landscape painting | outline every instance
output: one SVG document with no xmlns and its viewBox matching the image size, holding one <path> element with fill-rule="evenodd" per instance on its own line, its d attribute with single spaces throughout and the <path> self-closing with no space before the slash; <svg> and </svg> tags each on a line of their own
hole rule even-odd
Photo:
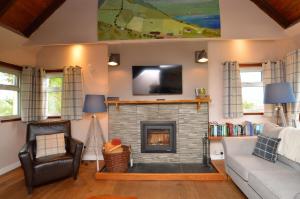
<svg viewBox="0 0 300 199">
<path fill-rule="evenodd" d="M 220 17 L 219 0 L 99 0 L 98 7 L 98 39 L 102 41 L 111 40 L 123 40 L 146 39 L 182 38 L 197 38 L 220 37 Z"/>
</svg>

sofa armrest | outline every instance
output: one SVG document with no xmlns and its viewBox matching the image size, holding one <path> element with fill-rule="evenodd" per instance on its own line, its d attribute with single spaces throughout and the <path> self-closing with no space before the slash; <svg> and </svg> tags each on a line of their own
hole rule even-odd
<svg viewBox="0 0 300 199">
<path fill-rule="evenodd" d="M 24 172 L 25 180 L 26 184 L 28 188 L 28 190 L 31 190 L 32 185 L 33 173 L 33 166 L 32 159 L 31 148 L 33 143 L 29 142 L 31 143 L 26 143 L 21 149 L 18 154 L 21 164 L 22 167 Z"/>
<path fill-rule="evenodd" d="M 224 147 L 225 157 L 226 159 L 226 156 L 239 155 L 251 155 L 255 147 L 256 141 L 257 141 L 257 137 L 256 136 L 252 136 L 250 137 L 224 137 L 222 141 L 223 147 Z"/>
<path fill-rule="evenodd" d="M 83 148 L 83 142 L 77 140 L 73 138 L 68 138 L 69 144 L 70 149 L 69 149 L 71 154 L 72 154 L 74 159 L 73 162 L 73 176 L 75 180 L 76 178 L 78 173 L 81 160 L 81 156 Z"/>
</svg>

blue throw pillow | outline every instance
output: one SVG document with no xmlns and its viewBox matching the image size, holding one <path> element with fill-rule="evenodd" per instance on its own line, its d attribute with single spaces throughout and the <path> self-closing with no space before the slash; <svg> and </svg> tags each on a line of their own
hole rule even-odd
<svg viewBox="0 0 300 199">
<path fill-rule="evenodd" d="M 279 143 L 281 139 L 279 138 L 273 138 L 262 135 L 258 135 L 258 137 L 254 151 L 252 154 L 259 157 L 264 159 L 275 163 L 277 159 L 277 151 Z"/>
</svg>

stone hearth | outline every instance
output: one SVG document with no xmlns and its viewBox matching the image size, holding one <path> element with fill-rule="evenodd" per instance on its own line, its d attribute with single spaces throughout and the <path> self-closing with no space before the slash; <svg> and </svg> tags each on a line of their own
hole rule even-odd
<svg viewBox="0 0 300 199">
<path fill-rule="evenodd" d="M 158 104 L 144 105 L 140 104 L 132 105 L 120 105 L 119 110 L 113 105 L 109 105 L 109 139 L 116 137 L 118 137 L 122 139 L 123 144 L 131 145 L 132 149 L 134 162 L 139 163 L 202 163 L 203 154 L 202 139 L 208 130 L 208 104 L 206 103 L 201 104 L 201 107 L 198 111 L 196 104 L 183 103 L 185 104 Z M 146 121 L 176 121 L 176 153 L 141 153 L 141 123 Z"/>
</svg>

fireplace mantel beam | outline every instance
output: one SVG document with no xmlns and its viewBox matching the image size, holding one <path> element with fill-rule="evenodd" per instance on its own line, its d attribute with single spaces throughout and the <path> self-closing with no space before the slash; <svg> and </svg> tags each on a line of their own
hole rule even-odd
<svg viewBox="0 0 300 199">
<path fill-rule="evenodd" d="M 141 105 L 148 104 L 178 104 L 189 103 L 193 103 L 197 104 L 197 110 L 201 109 L 200 108 L 201 103 L 210 103 L 211 101 L 210 97 L 208 95 L 207 97 L 203 97 L 194 99 L 182 100 L 112 100 L 106 101 L 106 104 L 109 105 L 115 105 L 117 109 L 118 109 L 120 105 L 136 105 L 143 104 Z"/>
</svg>

